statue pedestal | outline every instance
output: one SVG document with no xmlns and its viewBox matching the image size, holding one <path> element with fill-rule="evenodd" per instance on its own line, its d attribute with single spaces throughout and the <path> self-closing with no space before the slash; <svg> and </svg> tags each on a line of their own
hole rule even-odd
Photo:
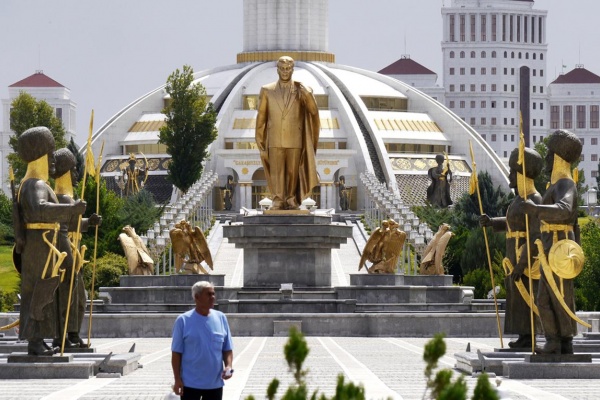
<svg viewBox="0 0 600 400">
<path fill-rule="evenodd" d="M 331 249 L 340 247 L 352 234 L 352 227 L 332 222 L 331 216 L 307 214 L 309 215 L 279 214 L 246 216 L 241 223 L 223 226 L 223 235 L 238 248 L 244 248 L 244 287 L 278 287 L 283 283 L 293 283 L 294 287 L 331 287 Z"/>
</svg>

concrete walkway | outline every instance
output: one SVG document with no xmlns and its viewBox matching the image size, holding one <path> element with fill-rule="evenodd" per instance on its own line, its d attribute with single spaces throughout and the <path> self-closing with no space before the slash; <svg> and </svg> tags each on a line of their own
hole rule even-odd
<svg viewBox="0 0 600 400">
<path fill-rule="evenodd" d="M 309 371 L 307 378 L 311 392 L 316 389 L 330 397 L 334 392 L 337 375 L 342 374 L 348 379 L 365 387 L 368 399 L 421 399 L 425 389 L 422 354 L 426 338 L 385 338 L 307 337 L 310 350 L 305 366 Z M 172 378 L 170 363 L 170 338 L 143 339 L 96 339 L 94 344 L 98 352 L 126 353 L 134 342 L 138 353 L 142 354 L 141 362 L 143 368 L 121 378 L 94 378 L 82 380 L 0 380 L 0 400 L 15 399 L 107 399 L 163 399 L 170 389 Z M 287 339 L 274 337 L 234 337 L 234 377 L 226 383 L 224 399 L 231 400 L 243 399 L 252 394 L 257 399 L 263 399 L 268 384 L 275 376 L 281 381 L 279 395 L 283 394 L 292 379 L 283 355 L 283 347 Z M 509 394 L 511 399 L 542 399 L 546 400 L 569 399 L 597 399 L 600 392 L 600 380 L 519 380 L 503 379 L 501 386 Z M 490 351 L 499 344 L 497 339 L 483 338 L 451 338 L 446 340 L 448 351 L 439 366 L 443 368 L 451 368 L 455 365 L 454 353 L 464 351 L 469 342 L 472 350 Z M 466 375 L 467 384 L 472 392 L 476 379 Z M 454 372 L 455 378 L 460 374 Z"/>
</svg>

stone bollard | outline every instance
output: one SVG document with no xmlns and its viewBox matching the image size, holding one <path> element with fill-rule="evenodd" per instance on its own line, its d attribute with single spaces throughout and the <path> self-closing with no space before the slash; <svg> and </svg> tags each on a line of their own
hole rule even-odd
<svg viewBox="0 0 600 400">
<path fill-rule="evenodd" d="M 600 319 L 589 319 L 588 322 L 590 323 L 591 327 L 592 328 L 588 328 L 588 332 L 599 332 L 600 330 Z"/>
</svg>

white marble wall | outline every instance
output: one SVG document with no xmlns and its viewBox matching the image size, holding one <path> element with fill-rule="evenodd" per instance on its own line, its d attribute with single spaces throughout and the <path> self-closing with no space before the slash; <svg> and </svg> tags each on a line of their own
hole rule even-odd
<svg viewBox="0 0 600 400">
<path fill-rule="evenodd" d="M 328 51 L 328 0 L 244 0 L 244 52 L 288 50 L 301 51 Z"/>
</svg>

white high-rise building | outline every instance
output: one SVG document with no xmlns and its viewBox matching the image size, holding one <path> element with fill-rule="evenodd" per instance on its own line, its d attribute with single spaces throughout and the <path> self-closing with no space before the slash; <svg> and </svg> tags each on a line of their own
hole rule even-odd
<svg viewBox="0 0 600 400">
<path fill-rule="evenodd" d="M 43 73 L 43 71 L 36 71 L 35 73 L 13 84 L 8 87 L 9 97 L 2 100 L 3 125 L 0 134 L 0 156 L 2 160 L 0 164 L 0 175 L 3 189 L 7 195 L 10 195 L 10 191 L 7 185 L 8 181 L 8 166 L 7 155 L 14 151 L 9 145 L 9 138 L 15 133 L 11 130 L 10 123 L 10 110 L 13 100 L 22 92 L 27 92 L 39 101 L 42 100 L 46 101 L 50 106 L 54 108 L 56 116 L 62 121 L 65 132 L 65 139 L 67 142 L 76 135 L 76 103 L 71 100 L 70 94 L 70 90 L 66 87 Z"/>
<path fill-rule="evenodd" d="M 533 146 L 533 137 L 540 138 L 548 134 L 548 97 L 546 89 L 546 55 L 547 51 L 546 30 L 547 11 L 534 9 L 534 0 L 450 0 L 450 5 L 442 6 L 443 28 L 442 50 L 443 54 L 443 82 L 446 94 L 445 101 L 446 105 L 482 135 L 499 157 L 506 159 L 518 144 L 519 136 L 519 112 L 523 117 L 523 129 L 527 146 Z"/>
</svg>

